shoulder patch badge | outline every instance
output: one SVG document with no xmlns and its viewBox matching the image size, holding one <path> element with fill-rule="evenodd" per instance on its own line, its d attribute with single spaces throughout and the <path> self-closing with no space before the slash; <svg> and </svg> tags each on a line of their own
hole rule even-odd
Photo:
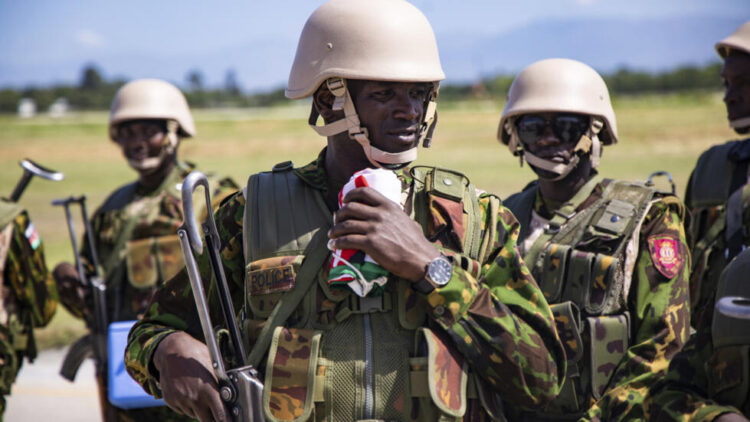
<svg viewBox="0 0 750 422">
<path fill-rule="evenodd" d="M 678 238 L 672 235 L 653 235 L 648 238 L 648 246 L 652 261 L 657 270 L 668 279 L 675 277 L 683 267 L 683 256 L 682 245 Z"/>
<path fill-rule="evenodd" d="M 33 250 L 36 250 L 39 246 L 41 242 L 39 235 L 33 223 L 34 222 L 29 222 L 29 224 L 24 233 L 24 234 Z"/>
</svg>

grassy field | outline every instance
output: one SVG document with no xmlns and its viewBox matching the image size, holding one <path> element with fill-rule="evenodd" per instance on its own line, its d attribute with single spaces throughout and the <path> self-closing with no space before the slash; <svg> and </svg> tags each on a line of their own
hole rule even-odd
<svg viewBox="0 0 750 422">
<path fill-rule="evenodd" d="M 116 187 L 133 180 L 134 175 L 106 134 L 107 113 L 77 113 L 55 120 L 44 116 L 23 120 L 10 116 L 0 116 L 0 184 L 3 195 L 9 195 L 21 174 L 17 161 L 26 157 L 66 174 L 66 179 L 59 183 L 34 179 L 20 201 L 29 210 L 45 242 L 48 266 L 52 267 L 62 260 L 72 260 L 72 254 L 62 209 L 49 205 L 53 199 L 86 193 L 90 212 Z M 621 143 L 605 149 L 600 169 L 606 177 L 643 180 L 654 170 L 667 170 L 675 177 L 678 193 L 682 194 L 690 172 L 699 154 L 711 145 L 732 139 L 734 135 L 728 127 L 721 94 L 666 96 L 620 97 L 614 103 Z M 194 113 L 198 130 L 197 138 L 185 141 L 181 148 L 182 159 L 198 162 L 202 170 L 212 170 L 233 177 L 243 185 L 250 173 L 268 169 L 275 163 L 290 159 L 298 166 L 310 162 L 326 142 L 306 126 L 308 107 L 305 103 L 292 107 L 252 110 L 201 110 Z M 488 102 L 440 103 L 440 120 L 432 148 L 420 152 L 419 163 L 438 165 L 464 171 L 478 187 L 506 196 L 522 188 L 534 176 L 528 167 L 519 168 L 518 159 L 510 155 L 507 149 L 496 141 L 497 126 L 503 103 Z M 40 331 L 39 337 L 43 347 L 63 344 L 84 331 L 83 325 L 61 309 L 49 327 Z"/>
</svg>

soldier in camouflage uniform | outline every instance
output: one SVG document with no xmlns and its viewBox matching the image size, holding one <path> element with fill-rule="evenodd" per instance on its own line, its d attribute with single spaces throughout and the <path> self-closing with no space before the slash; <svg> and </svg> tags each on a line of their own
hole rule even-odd
<svg viewBox="0 0 750 422">
<path fill-rule="evenodd" d="M 320 421 L 387 420 L 414 421 L 499 420 L 498 395 L 523 407 L 539 406 L 555 398 L 564 372 L 564 352 L 555 332 L 553 314 L 517 252 L 518 223 L 495 196 L 477 191 L 461 173 L 430 167 L 403 168 L 416 158 L 418 143 L 432 134 L 438 81 L 444 78 L 432 29 L 420 11 L 403 0 L 331 0 L 314 11 L 302 32 L 286 95 L 293 100 L 313 96 L 311 126 L 322 116 L 325 126 L 312 126 L 328 139 L 327 146 L 312 163 L 295 169 L 289 161 L 250 178 L 246 189 L 227 200 L 216 213 L 222 259 L 250 361 L 264 373 L 263 411 L 269 421 Z M 126 356 L 127 369 L 146 389 L 176 409 L 205 421 L 229 419 L 219 397 L 186 273 L 181 273 L 158 291 L 147 314 L 131 331 Z M 331 249 L 359 249 L 391 273 L 381 295 L 357 296 L 349 288 L 331 289 L 327 281 L 328 244 Z M 369 188 L 356 188 L 346 195 L 339 209 L 337 194 L 353 173 L 370 166 L 397 170 L 403 184 L 403 208 Z M 202 280 L 207 280 L 207 263 L 201 263 Z M 218 317 L 218 304 L 210 310 Z"/>
<path fill-rule="evenodd" d="M 0 367 L 0 422 L 5 408 L 5 396 L 10 394 L 12 385 L 21 367 L 24 357 L 31 361 L 37 357 L 37 351 L 33 328 L 45 326 L 52 318 L 55 312 L 57 303 L 57 291 L 53 280 L 46 267 L 43 244 L 35 227 L 24 209 L 12 202 L 0 198 Z"/>
<path fill-rule="evenodd" d="M 538 178 L 522 191 L 509 197 L 504 203 L 519 219 L 521 226 L 519 245 L 524 259 L 552 307 L 560 336 L 566 347 L 568 369 L 562 391 L 555 401 L 530 413 L 508 406 L 511 420 L 575 420 L 582 416 L 590 420 L 643 420 L 641 405 L 650 385 L 665 372 L 669 360 L 682 346 L 689 334 L 688 283 L 689 257 L 683 225 L 684 207 L 675 196 L 662 193 L 644 184 L 601 178 L 595 169 L 599 162 L 602 146 L 617 143 L 617 127 L 607 88 L 601 77 L 588 65 L 568 59 L 548 59 L 531 64 L 518 75 L 511 86 L 499 126 L 498 139 L 531 165 Z"/>
<path fill-rule="evenodd" d="M 750 255 L 747 251 L 739 254 L 750 242 L 750 235 L 747 228 L 750 223 L 750 185 L 748 180 L 750 157 L 750 138 L 714 146 L 702 154 L 690 178 L 686 195 L 686 203 L 692 216 L 690 230 L 694 261 L 691 279 L 692 324 L 697 331 L 671 363 L 665 382 L 654 388 L 648 411 L 653 420 L 674 421 L 720 421 L 747 420 L 750 415 L 750 363 L 750 327 L 746 320 L 733 320 L 715 311 L 714 304 L 723 296 L 729 294 L 750 297 L 747 278 Z M 725 89 L 725 101 L 730 125 L 738 134 L 745 135 L 750 131 L 750 21 L 744 24 L 732 35 L 717 43 L 716 50 L 724 60 L 722 73 Z M 736 256 L 731 265 L 726 264 Z"/>
<path fill-rule="evenodd" d="M 110 322 L 140 319 L 155 290 L 184 267 L 176 232 L 183 219 L 179 190 L 181 183 L 194 166 L 177 160 L 177 150 L 181 139 L 195 135 L 194 123 L 185 98 L 177 88 L 163 80 L 143 79 L 125 84 L 117 93 L 112 104 L 109 122 L 109 137 L 119 145 L 130 166 L 138 172 L 138 180 L 119 188 L 106 199 L 91 219 L 91 225 L 104 279 L 107 287 L 107 311 Z M 93 299 L 89 290 L 82 288 L 75 268 L 69 263 L 61 263 L 55 269 L 54 274 L 60 290 L 61 302 L 74 315 L 91 323 L 93 316 Z M 185 419 L 165 407 L 129 410 L 115 409 L 118 420 L 135 421 Z M 237 186 L 229 178 L 214 182 L 216 203 L 236 190 Z M 80 256 L 89 257 L 89 244 L 85 242 Z"/>
</svg>

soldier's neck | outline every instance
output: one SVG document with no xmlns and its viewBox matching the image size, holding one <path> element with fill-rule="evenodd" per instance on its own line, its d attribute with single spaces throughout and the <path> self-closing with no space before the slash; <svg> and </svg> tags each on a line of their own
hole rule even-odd
<svg viewBox="0 0 750 422">
<path fill-rule="evenodd" d="M 138 183 L 147 191 L 151 191 L 159 187 L 173 170 L 177 164 L 176 157 L 174 156 L 166 159 L 158 169 L 152 173 L 146 174 L 140 173 Z"/>
<path fill-rule="evenodd" d="M 542 198 L 548 206 L 552 209 L 556 208 L 555 204 L 560 205 L 568 202 L 585 184 L 595 173 L 588 161 L 584 161 L 563 179 L 555 181 L 542 179 L 539 179 L 539 187 Z"/>
</svg>

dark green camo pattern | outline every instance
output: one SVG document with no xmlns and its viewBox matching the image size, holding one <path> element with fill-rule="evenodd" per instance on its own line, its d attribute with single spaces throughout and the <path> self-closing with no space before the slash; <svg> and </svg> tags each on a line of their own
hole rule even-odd
<svg viewBox="0 0 750 422">
<path fill-rule="evenodd" d="M 447 285 L 432 292 L 427 296 L 431 325 L 444 331 L 473 368 L 504 397 L 523 406 L 536 406 L 549 401 L 558 393 L 565 367 L 564 353 L 556 333 L 552 314 L 542 294 L 519 255 L 516 245 L 519 225 L 508 209 L 502 207 L 496 216 L 487 214 L 492 195 L 485 194 L 480 197 L 481 221 L 496 223 L 503 235 L 493 239 L 489 258 L 481 265 L 468 259 L 457 260 L 468 262 L 454 269 L 454 276 Z M 158 291 L 144 318 L 131 331 L 126 357 L 127 371 L 151 393 L 159 397 L 158 378 L 151 363 L 152 355 L 160 340 L 175 330 L 185 330 L 197 338 L 203 338 L 186 274 L 182 272 Z M 242 221 L 245 198 L 238 194 L 229 199 L 215 214 L 222 243 L 221 252 L 235 307 L 239 308 L 243 301 L 243 288 L 245 269 L 242 247 Z M 294 171 L 300 178 L 314 188 L 325 190 L 324 151 L 315 162 Z M 201 262 L 201 272 L 206 280 L 207 263 Z M 477 279 L 471 274 L 479 269 L 482 275 Z M 218 319 L 218 304 L 211 304 Z"/>
</svg>

